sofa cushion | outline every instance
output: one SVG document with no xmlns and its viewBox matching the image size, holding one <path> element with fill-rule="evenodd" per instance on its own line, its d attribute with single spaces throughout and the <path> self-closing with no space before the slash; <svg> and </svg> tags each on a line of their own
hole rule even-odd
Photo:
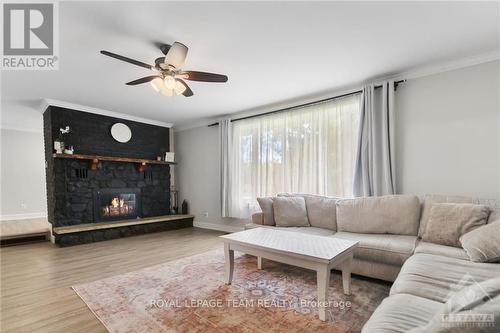
<svg viewBox="0 0 500 333">
<path fill-rule="evenodd" d="M 320 228 L 324 228 L 329 229 L 335 231 L 337 230 L 336 219 L 336 202 L 339 198 L 333 197 L 310 194 L 292 193 L 279 193 L 277 197 L 301 197 L 305 198 L 308 219 L 311 226 Z"/>
<path fill-rule="evenodd" d="M 469 260 L 469 256 L 467 254 L 464 249 L 460 248 L 442 245 L 431 243 L 429 242 L 419 241 L 415 249 L 415 253 L 423 253 L 439 255 L 458 259 L 465 260 Z"/>
<path fill-rule="evenodd" d="M 489 208 L 483 205 L 467 204 L 439 203 L 432 206 L 429 218 L 427 222 L 426 228 L 422 236 L 423 241 L 450 246 L 461 247 L 459 239 L 462 235 L 476 228 L 486 224 L 489 213 Z"/>
<path fill-rule="evenodd" d="M 378 262 L 373 261 L 354 258 L 352 264 L 351 272 L 354 274 L 378 279 L 391 282 L 394 282 L 398 275 L 401 268 L 401 265 L 395 265 Z"/>
<path fill-rule="evenodd" d="M 307 212 L 305 204 L 305 201 L 303 197 L 275 197 L 273 201 L 274 215 L 276 226 L 285 227 L 305 227 L 310 226 L 307 216 Z"/>
<path fill-rule="evenodd" d="M 468 285 L 500 276 L 500 264 L 488 263 L 479 263 L 431 254 L 417 253 L 412 256 L 406 261 L 401 269 L 400 273 L 393 285 L 390 292 L 391 295 L 404 293 L 426 298 L 444 303 L 448 300 L 452 293 Z"/>
<path fill-rule="evenodd" d="M 408 235 L 417 235 L 418 225 L 420 214 L 420 205 L 417 197 L 408 195 L 395 195 L 391 196 L 369 197 L 337 200 L 337 230 L 342 231 L 360 233 L 387 234 Z"/>
<path fill-rule="evenodd" d="M 264 216 L 263 212 L 259 212 L 252 214 L 251 218 L 252 222 L 252 223 L 262 225 L 264 224 Z"/>
<path fill-rule="evenodd" d="M 413 254 L 417 240 L 416 236 L 395 235 L 385 234 L 367 234 L 343 232 L 338 232 L 331 237 L 338 238 L 356 240 L 360 242 L 354 251 L 354 257 L 358 259 L 372 261 L 400 266 Z"/>
<path fill-rule="evenodd" d="M 311 196 L 304 196 L 305 201 L 307 210 L 307 215 L 310 225 L 314 227 L 329 229 L 335 231 L 336 231 L 337 227 L 336 222 L 336 199 L 332 198 Z"/>
<path fill-rule="evenodd" d="M 457 196 L 437 195 L 425 195 L 422 210 L 418 235 L 420 236 L 424 233 L 430 214 L 431 209 L 433 204 L 438 203 L 473 203 L 473 199 L 470 197 Z"/>
<path fill-rule="evenodd" d="M 442 309 L 443 304 L 430 300 L 412 295 L 402 294 L 390 296 L 384 299 L 374 312 L 368 321 L 363 327 L 362 333 L 398 333 L 407 332 L 413 328 L 425 325 L 432 319 L 436 312 Z"/>
<path fill-rule="evenodd" d="M 274 214 L 273 205 L 274 197 L 259 197 L 261 198 L 257 198 L 257 200 L 262 211 L 263 215 L 263 224 L 266 225 L 275 225 Z"/>
<path fill-rule="evenodd" d="M 410 330 L 409 333 L 419 333 L 470 332 L 498 332 L 498 327 L 494 324 L 499 322 L 500 318 L 500 278 L 488 280 L 465 287 L 453 294 L 450 298 L 426 325 Z M 480 315 L 481 321 L 474 322 L 469 319 L 474 314 Z"/>
<path fill-rule="evenodd" d="M 283 227 L 269 226 L 251 223 L 245 225 L 245 229 L 250 229 L 262 227 L 265 228 L 271 228 L 281 230 L 291 231 L 296 232 L 300 232 L 306 234 L 322 236 L 330 236 L 334 234 L 335 232 L 331 230 L 322 228 L 310 227 Z"/>
<path fill-rule="evenodd" d="M 490 207 L 491 210 L 490 213 L 488 220 L 488 223 L 490 223 L 494 222 L 498 220 L 500 220 L 500 208 L 492 208 Z"/>
<path fill-rule="evenodd" d="M 472 261 L 477 262 L 495 262 L 500 261 L 500 220 L 496 221 L 473 230 L 467 233 L 460 238 L 460 241 L 463 247 Z"/>
</svg>

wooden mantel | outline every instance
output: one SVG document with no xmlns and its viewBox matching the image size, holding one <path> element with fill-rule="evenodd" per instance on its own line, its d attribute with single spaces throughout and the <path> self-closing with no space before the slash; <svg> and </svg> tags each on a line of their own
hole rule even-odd
<svg viewBox="0 0 500 333">
<path fill-rule="evenodd" d="M 137 166 L 137 170 L 140 172 L 144 171 L 144 166 L 148 164 L 174 165 L 175 165 L 175 162 L 170 162 L 154 160 L 133 158 L 123 157 L 117 157 L 97 155 L 73 154 L 55 154 L 54 152 L 53 157 L 55 158 L 78 159 L 84 160 L 88 160 L 91 162 L 90 169 L 92 170 L 96 170 L 99 161 L 107 161 L 124 162 L 135 163 Z"/>
</svg>

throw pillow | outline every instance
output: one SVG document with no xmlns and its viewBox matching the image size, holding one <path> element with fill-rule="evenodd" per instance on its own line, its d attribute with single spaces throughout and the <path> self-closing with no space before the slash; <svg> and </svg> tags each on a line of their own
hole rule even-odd
<svg viewBox="0 0 500 333">
<path fill-rule="evenodd" d="M 306 196 L 304 197 L 306 205 L 308 219 L 311 226 L 315 227 L 328 229 L 336 231 L 337 227 L 336 220 L 336 203 L 337 199 L 333 198 L 316 196 Z"/>
<path fill-rule="evenodd" d="M 473 230 L 460 237 L 461 244 L 469 256 L 471 261 L 476 262 L 493 262 L 500 261 L 500 220 L 497 220 Z"/>
<path fill-rule="evenodd" d="M 473 203 L 473 199 L 471 197 L 455 196 L 440 195 L 432 194 L 425 195 L 422 210 L 418 235 L 421 237 L 425 230 L 430 214 L 431 209 L 434 204 L 441 203 Z"/>
<path fill-rule="evenodd" d="M 262 211 L 263 215 L 263 224 L 266 225 L 274 226 L 275 224 L 273 208 L 273 205 L 274 197 L 260 197 L 262 198 L 257 198 L 257 200 Z"/>
<path fill-rule="evenodd" d="M 489 208 L 483 205 L 465 204 L 440 203 L 432 205 L 429 218 L 422 238 L 423 241 L 444 245 L 457 247 L 461 247 L 459 238 L 470 231 L 485 224 L 489 214 Z"/>
<path fill-rule="evenodd" d="M 275 197 L 273 203 L 274 211 L 274 215 L 276 226 L 285 227 L 306 227 L 310 226 L 307 216 L 307 212 L 304 197 Z"/>
</svg>

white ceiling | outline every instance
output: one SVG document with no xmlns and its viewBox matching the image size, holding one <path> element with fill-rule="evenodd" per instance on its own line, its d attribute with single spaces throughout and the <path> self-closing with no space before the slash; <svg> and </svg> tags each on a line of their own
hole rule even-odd
<svg viewBox="0 0 500 333">
<path fill-rule="evenodd" d="M 12 119 L 9 114 L 32 108 L 44 97 L 182 125 L 204 118 L 253 109 L 270 104 L 333 90 L 373 78 L 394 74 L 416 67 L 475 55 L 500 49 L 500 2 L 423 2 L 419 3 L 371 2 L 257 2 L 202 2 L 61 2 L 59 10 L 60 22 L 60 69 L 56 71 L 2 71 L 2 111 L 4 119 Z M 221 84 L 191 82 L 194 97 L 165 97 L 153 91 L 149 85 L 130 87 L 123 83 L 151 74 L 147 70 L 98 54 L 103 49 L 150 63 L 162 53 L 153 46 L 155 41 L 169 43 L 178 40 L 190 47 L 185 69 L 208 71 L 229 75 L 229 83 Z"/>
</svg>

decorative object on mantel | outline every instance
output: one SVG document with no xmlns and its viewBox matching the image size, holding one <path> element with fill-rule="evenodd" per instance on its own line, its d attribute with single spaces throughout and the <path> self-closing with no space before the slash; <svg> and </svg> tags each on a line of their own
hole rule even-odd
<svg viewBox="0 0 500 333">
<path fill-rule="evenodd" d="M 55 141 L 54 142 L 54 149 L 57 155 L 58 154 L 62 154 L 64 149 L 64 142 L 57 140 Z"/>
<path fill-rule="evenodd" d="M 165 155 L 165 161 L 168 162 L 174 162 L 175 158 L 175 153 L 173 152 L 166 152 Z"/>
<path fill-rule="evenodd" d="M 54 141 L 54 150 L 55 150 L 57 154 L 62 154 L 65 149 L 65 144 L 63 140 L 63 135 L 69 133 L 70 133 L 70 126 L 66 126 L 65 128 L 60 128 L 59 131 L 60 132 L 58 137 L 59 138 Z"/>
<path fill-rule="evenodd" d="M 121 143 L 126 143 L 131 140 L 132 134 L 131 130 L 126 124 L 120 123 L 116 123 L 112 125 L 111 130 L 111 136 L 117 141 Z"/>
<path fill-rule="evenodd" d="M 72 155 L 74 152 L 74 148 L 73 146 L 69 146 L 69 147 L 64 149 L 64 154 L 67 154 Z"/>
</svg>

